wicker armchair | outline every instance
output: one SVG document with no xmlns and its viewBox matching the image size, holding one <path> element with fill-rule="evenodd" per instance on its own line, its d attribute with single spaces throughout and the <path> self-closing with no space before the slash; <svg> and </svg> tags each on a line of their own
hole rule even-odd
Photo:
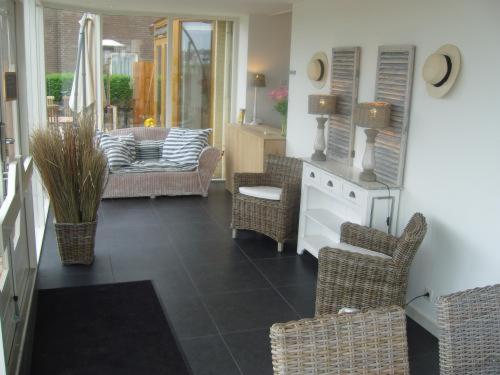
<svg viewBox="0 0 500 375">
<path fill-rule="evenodd" d="M 264 173 L 234 173 L 234 189 L 232 211 L 232 218 L 233 238 L 236 238 L 238 229 L 252 230 L 265 234 L 278 242 L 278 251 L 282 251 L 284 242 L 295 237 L 297 232 L 300 201 L 302 163 L 299 159 L 272 155 L 268 155 Z M 240 186 L 270 186 L 282 188 L 280 200 L 276 201 L 252 197 L 238 193 Z"/>
<path fill-rule="evenodd" d="M 341 241 L 351 245 L 382 253 L 388 256 L 384 258 L 356 253 L 328 247 L 321 249 L 319 255 L 319 267 L 317 283 L 316 316 L 335 313 L 342 307 L 350 307 L 364 309 L 396 305 L 403 307 L 405 300 L 409 268 L 413 258 L 426 233 L 427 226 L 424 216 L 419 213 L 415 213 L 399 238 L 389 235 L 377 230 L 350 223 L 343 223 L 341 229 Z"/>
<path fill-rule="evenodd" d="M 409 374 L 408 354 L 406 332 L 406 319 L 404 310 L 396 306 L 376 309 L 361 313 L 342 315 L 333 314 L 316 318 L 275 324 L 271 327 L 270 334 L 272 353 L 273 370 L 275 375 L 331 374 Z"/>
<path fill-rule="evenodd" d="M 477 374 L 481 375 L 492 374 L 500 374 L 500 284 L 468 290 L 441 297 L 437 302 L 438 320 L 440 331 L 439 347 L 440 355 L 440 371 L 441 375 L 462 374 Z"/>
</svg>

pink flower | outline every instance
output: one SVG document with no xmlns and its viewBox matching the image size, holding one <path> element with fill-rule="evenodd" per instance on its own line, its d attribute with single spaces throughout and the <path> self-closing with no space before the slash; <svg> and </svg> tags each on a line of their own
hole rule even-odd
<svg viewBox="0 0 500 375">
<path fill-rule="evenodd" d="M 288 88 L 286 87 L 280 87 L 280 88 L 273 90 L 269 93 L 269 95 L 273 100 L 278 101 L 286 100 L 288 97 Z"/>
</svg>

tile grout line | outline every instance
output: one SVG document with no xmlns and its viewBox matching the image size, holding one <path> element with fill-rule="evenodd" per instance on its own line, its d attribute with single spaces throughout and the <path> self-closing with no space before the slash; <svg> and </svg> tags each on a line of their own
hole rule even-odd
<svg viewBox="0 0 500 375">
<path fill-rule="evenodd" d="M 184 269 L 195 288 L 198 297 L 203 306 L 204 307 L 218 334 L 227 350 L 236 366 L 241 375 L 245 375 L 244 374 L 239 365 L 224 337 L 213 316 L 201 295 L 197 287 L 194 282 L 190 273 L 185 265 L 183 260 L 181 259 L 181 263 Z"/>
<path fill-rule="evenodd" d="M 219 337 L 220 337 L 230 356 L 238 370 L 241 375 L 245 375 L 241 369 L 229 346 L 223 336 L 221 331 L 216 322 L 212 314 L 208 308 L 201 294 L 183 260 L 179 255 L 177 250 L 177 246 L 175 246 L 169 236 L 169 242 L 173 247 L 175 252 L 179 259 L 182 266 L 194 288 L 196 292 L 196 294 L 207 313 L 215 328 Z"/>
<path fill-rule="evenodd" d="M 111 273 L 112 278 L 113 282 L 117 282 L 116 278 L 115 277 L 114 270 L 112 262 L 111 255 L 107 256 L 109 257 L 109 261 Z"/>
<path fill-rule="evenodd" d="M 235 243 L 238 248 L 248 260 L 257 270 L 266 281 L 270 284 L 272 289 L 279 295 L 292 310 L 297 316 L 299 319 L 303 317 L 296 310 L 286 298 L 282 295 L 278 289 L 261 270 L 257 266 L 254 262 L 235 240 L 236 239 L 233 239 L 233 243 Z M 206 208 L 207 207 L 204 207 L 209 215 L 210 217 L 210 214 Z M 214 219 L 214 222 L 215 220 L 218 224 L 218 221 Z"/>
<path fill-rule="evenodd" d="M 244 253 L 250 262 L 257 270 L 261 275 L 271 286 L 274 291 L 279 295 L 298 317 L 298 319 L 302 318 L 302 317 L 291 304 L 282 294 L 274 284 L 270 280 L 260 269 L 246 253 Z"/>
</svg>

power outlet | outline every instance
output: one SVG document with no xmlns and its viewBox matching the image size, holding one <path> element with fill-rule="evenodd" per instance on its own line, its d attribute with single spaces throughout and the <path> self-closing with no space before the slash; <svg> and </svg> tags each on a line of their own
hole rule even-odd
<svg viewBox="0 0 500 375">
<path fill-rule="evenodd" d="M 435 297 L 434 293 L 432 289 L 426 287 L 424 290 L 424 294 L 427 293 L 428 293 L 428 296 L 424 297 L 424 298 L 428 299 L 431 303 L 435 303 Z"/>
</svg>

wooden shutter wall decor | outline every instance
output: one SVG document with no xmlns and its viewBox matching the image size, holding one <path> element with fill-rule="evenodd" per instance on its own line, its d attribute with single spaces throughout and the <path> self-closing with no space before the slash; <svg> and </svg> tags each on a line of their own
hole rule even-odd
<svg viewBox="0 0 500 375">
<path fill-rule="evenodd" d="M 354 137 L 355 133 L 352 118 L 353 108 L 357 103 L 358 97 L 360 58 L 360 47 L 349 47 L 345 48 L 332 48 L 332 55 L 331 78 L 331 94 L 336 95 L 337 99 L 336 113 L 330 116 L 328 130 L 328 141 L 327 154 L 328 158 L 333 159 L 351 165 L 353 159 Z"/>
<path fill-rule="evenodd" d="M 414 68 L 415 46 L 380 46 L 378 52 L 378 58 L 375 93 L 375 100 L 391 103 L 391 112 L 390 127 L 380 130 L 375 143 L 375 170 L 378 180 L 402 187 L 406 150 Z"/>
</svg>

